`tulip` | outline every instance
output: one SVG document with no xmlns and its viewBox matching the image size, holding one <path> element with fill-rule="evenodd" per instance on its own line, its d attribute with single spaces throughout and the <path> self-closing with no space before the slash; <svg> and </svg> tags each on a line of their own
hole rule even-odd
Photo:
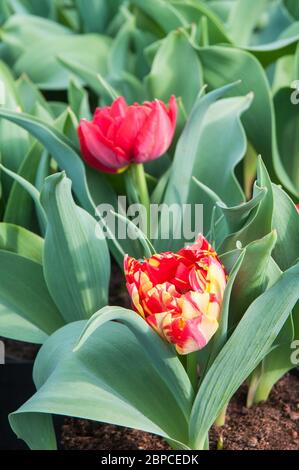
<svg viewBox="0 0 299 470">
<path fill-rule="evenodd" d="M 92 122 L 82 119 L 79 126 L 78 131 L 82 155 L 86 162 L 91 166 L 103 172 L 114 173 L 120 172 L 127 168 L 131 163 L 143 163 L 156 159 L 165 153 L 171 145 L 176 127 L 177 111 L 176 98 L 171 96 L 168 107 L 162 101 L 158 100 L 141 104 L 127 105 L 124 97 L 117 98 L 110 107 L 98 108 L 95 113 Z"/>
<path fill-rule="evenodd" d="M 296 206 L 298 213 L 299 211 L 299 204 L 297 204 Z"/>
<path fill-rule="evenodd" d="M 132 300 L 133 309 L 165 340 L 175 345 L 178 354 L 187 354 L 203 348 L 213 336 L 218 329 L 224 292 L 226 284 L 226 273 L 215 251 L 203 236 L 199 235 L 197 241 L 191 246 L 182 249 L 177 253 L 168 252 L 154 255 L 142 262 L 128 256 L 125 257 L 124 264 L 127 288 Z"/>
</svg>

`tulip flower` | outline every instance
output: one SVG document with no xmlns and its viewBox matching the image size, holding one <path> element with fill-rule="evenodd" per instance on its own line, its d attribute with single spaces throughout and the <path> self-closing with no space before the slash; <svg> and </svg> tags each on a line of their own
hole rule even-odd
<svg viewBox="0 0 299 470">
<path fill-rule="evenodd" d="M 128 256 L 125 257 L 124 264 L 127 288 L 132 300 L 133 309 L 145 319 L 150 326 L 165 340 L 175 345 L 178 354 L 187 354 L 203 348 L 213 336 L 218 329 L 224 292 L 226 284 L 226 273 L 215 251 L 201 234 L 193 245 L 182 249 L 177 253 L 168 252 L 154 255 L 142 262 Z"/>
<path fill-rule="evenodd" d="M 297 204 L 296 206 L 298 213 L 299 211 L 299 204 Z"/>
<path fill-rule="evenodd" d="M 82 119 L 79 126 L 78 131 L 82 155 L 86 162 L 91 166 L 103 172 L 114 173 L 122 171 L 132 163 L 143 163 L 156 159 L 164 154 L 171 145 L 176 127 L 177 111 L 176 98 L 171 96 L 168 107 L 161 101 L 157 100 L 141 104 L 127 105 L 124 97 L 117 98 L 111 106 L 96 109 L 92 122 Z"/>
</svg>

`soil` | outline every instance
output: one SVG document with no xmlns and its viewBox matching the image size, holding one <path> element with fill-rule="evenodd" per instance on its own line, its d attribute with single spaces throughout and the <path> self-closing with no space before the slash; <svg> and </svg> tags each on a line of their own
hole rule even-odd
<svg viewBox="0 0 299 470">
<path fill-rule="evenodd" d="M 128 292 L 126 288 L 124 275 L 120 271 L 120 269 L 116 263 L 112 260 L 111 271 L 110 287 L 109 298 L 109 305 L 116 306 L 120 306 L 126 308 L 131 309 L 131 301 Z"/>
<path fill-rule="evenodd" d="M 40 347 L 39 345 L 18 341 L 0 337 L 0 340 L 4 341 L 5 349 L 5 355 L 6 361 L 22 362 L 25 361 L 33 361 L 35 358 Z"/>
<path fill-rule="evenodd" d="M 253 407 L 249 409 L 245 407 L 246 397 L 246 387 L 242 386 L 233 398 L 229 406 L 226 425 L 222 428 L 212 428 L 210 435 L 210 449 L 216 449 L 221 435 L 222 437 L 224 450 L 299 450 L 299 382 L 298 377 L 288 374 L 276 384 L 268 401 Z M 136 430 L 109 425 L 104 425 L 90 421 L 71 418 L 67 418 L 62 429 L 62 448 L 68 450 L 170 450 L 169 446 L 162 438 Z"/>
</svg>

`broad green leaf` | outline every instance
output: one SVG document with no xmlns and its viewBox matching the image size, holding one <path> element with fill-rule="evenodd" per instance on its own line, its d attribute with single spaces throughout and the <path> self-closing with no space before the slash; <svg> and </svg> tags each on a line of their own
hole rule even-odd
<svg viewBox="0 0 299 470">
<path fill-rule="evenodd" d="M 33 45 L 42 40 L 53 38 L 59 36 L 63 42 L 63 35 L 71 35 L 72 31 L 55 22 L 37 16 L 29 15 L 17 14 L 11 16 L 1 28 L 1 39 L 7 46 L 10 53 L 15 60 L 24 52 L 32 48 Z"/>
<path fill-rule="evenodd" d="M 45 413 L 61 414 L 88 418 L 102 422 L 107 422 L 155 433 L 185 444 L 188 439 L 188 420 L 192 397 L 191 385 L 184 369 L 171 346 L 163 342 L 142 319 L 132 312 L 115 307 L 103 310 L 103 323 L 111 318 L 117 318 L 126 324 L 110 321 L 99 328 L 95 328 L 79 351 L 71 351 L 83 327 L 82 322 L 73 324 L 61 330 L 51 337 L 38 356 L 34 374 L 39 390 L 23 407 L 10 417 L 11 425 L 18 436 L 25 440 L 32 449 L 48 449 L 54 447 L 53 431 L 49 426 L 49 418 Z M 31 418 L 31 431 L 27 426 L 27 418 Z M 72 394 L 68 394 L 71 386 Z"/>
<path fill-rule="evenodd" d="M 271 181 L 266 168 L 260 157 L 258 164 L 258 176 L 257 181 L 254 187 L 253 196 L 253 200 L 256 202 L 258 195 L 264 190 L 263 197 L 257 206 L 253 203 L 253 209 L 250 213 L 247 220 L 243 224 L 240 229 L 228 235 L 223 241 L 219 249 L 219 253 L 225 253 L 234 249 L 238 243 L 245 247 L 252 242 L 268 235 L 272 230 L 273 208 L 273 194 Z M 227 211 L 223 213 L 226 217 Z"/>
<path fill-rule="evenodd" d="M 239 46 L 249 44 L 252 32 L 256 26 L 261 16 L 265 10 L 269 3 L 269 0 L 261 0 L 253 4 L 251 0 L 236 0 L 230 12 L 227 25 L 227 30 L 234 43 Z"/>
<path fill-rule="evenodd" d="M 69 72 L 58 62 L 57 57 L 64 55 L 73 61 L 78 62 L 83 66 L 94 71 L 105 75 L 107 71 L 107 59 L 111 42 L 109 37 L 92 34 L 88 35 L 72 35 L 56 36 L 53 38 L 42 39 L 36 44 L 30 47 L 18 60 L 14 66 L 16 73 L 26 73 L 30 79 L 42 89 L 50 90 L 63 89 L 67 89 L 70 76 Z M 47 54 L 43 53 L 46 49 Z"/>
<path fill-rule="evenodd" d="M 291 99 L 292 90 L 288 88 L 282 88 L 277 93 L 274 98 L 277 128 L 277 141 L 283 167 L 296 188 L 299 192 L 299 168 L 298 161 L 299 143 L 297 135 L 297 131 L 299 120 L 298 105 L 292 104 Z M 291 86 L 292 78 L 288 85 Z"/>
<path fill-rule="evenodd" d="M 88 8 L 85 0 L 75 0 L 75 5 L 78 11 L 81 20 L 83 32 L 97 32 L 101 33 L 104 32 L 110 21 L 120 5 L 122 0 L 115 0 L 107 2 L 106 0 L 88 0 Z"/>
<path fill-rule="evenodd" d="M 268 276 L 271 255 L 277 239 L 276 232 L 271 232 L 270 234 L 258 240 L 254 241 L 247 245 L 245 252 L 245 256 L 241 267 L 238 273 L 233 287 L 231 299 L 229 321 L 231 329 L 237 326 L 243 315 L 254 300 L 266 290 L 269 281 Z"/>
<path fill-rule="evenodd" d="M 94 215 L 94 205 L 91 199 L 87 186 L 84 165 L 73 145 L 70 141 L 53 127 L 45 123 L 38 119 L 26 114 L 17 113 L 4 109 L 0 108 L 0 116 L 8 120 L 17 124 L 29 132 L 42 143 L 57 162 L 60 168 L 66 171 L 68 177 L 72 179 L 75 194 L 83 207 Z"/>
<path fill-rule="evenodd" d="M 251 96 L 216 101 L 235 85 L 231 85 L 214 91 L 203 97 L 199 97 L 191 113 L 177 146 L 168 186 L 166 192 L 164 202 L 169 205 L 176 203 L 181 206 L 187 203 L 204 203 L 206 229 L 210 226 L 210 217 L 214 204 L 206 197 L 206 193 L 200 194 L 200 189 L 192 179 L 192 175 L 213 190 L 226 204 L 237 204 L 244 200 L 244 196 L 234 173 L 234 168 L 244 155 L 246 150 L 246 141 L 245 134 L 240 121 L 240 115 L 250 106 Z M 170 241 L 173 245 L 169 246 L 169 241 L 160 241 L 164 251 L 174 250 L 183 244 L 182 240 Z M 175 221 L 177 231 L 181 222 L 180 218 Z M 158 251 L 162 251 L 159 243 Z"/>
<path fill-rule="evenodd" d="M 10 0 L 12 8 L 16 13 L 29 14 L 33 14 L 39 16 L 50 17 L 53 13 L 53 0 L 43 0 L 42 2 L 39 0 Z"/>
<path fill-rule="evenodd" d="M 1 160 L 3 164 L 13 171 L 18 171 L 19 168 L 29 149 L 30 145 L 28 134 L 13 124 L 1 119 L 0 124 L 0 146 Z M 3 106 L 17 113 L 21 110 L 21 102 L 17 94 L 15 83 L 10 71 L 4 63 L 0 62 L 0 83 L 4 93 L 1 99 L 1 110 Z M 4 194 L 7 198 L 10 187 L 9 181 L 7 179 L 3 181 L 4 185 Z"/>
<path fill-rule="evenodd" d="M 22 75 L 16 82 L 17 91 L 20 99 L 22 103 L 22 107 L 23 111 L 30 114 L 34 109 L 37 102 L 52 115 L 51 107 L 37 87 L 34 83 L 32 83 L 26 75 Z"/>
<path fill-rule="evenodd" d="M 112 77 L 119 77 L 125 71 L 130 72 L 134 72 L 133 60 L 133 56 L 131 50 L 132 34 L 136 27 L 135 17 L 131 16 L 124 24 L 119 31 L 112 44 L 109 56 L 108 63 L 108 75 Z"/>
<path fill-rule="evenodd" d="M 248 219 L 251 213 L 262 201 L 266 197 L 267 189 L 263 187 L 256 186 L 255 194 L 253 196 L 250 200 L 237 206 L 228 207 L 221 201 L 217 201 L 217 205 L 222 212 L 229 231 L 230 233 L 235 232 L 241 229 Z"/>
<path fill-rule="evenodd" d="M 299 298 L 299 264 L 281 275 L 278 281 L 268 290 L 254 301 L 247 311 L 236 329 L 217 357 L 204 379 L 195 400 L 192 411 L 190 425 L 190 448 L 195 449 L 202 449 L 207 434 L 211 426 L 220 412 L 238 388 L 251 372 L 266 355 L 283 326 L 290 312 Z"/>
<path fill-rule="evenodd" d="M 79 120 L 84 118 L 90 120 L 91 120 L 91 113 L 88 99 L 88 95 L 85 89 L 76 83 L 73 79 L 70 83 L 68 90 L 68 101 L 71 108 Z"/>
<path fill-rule="evenodd" d="M 200 59 L 204 70 L 204 79 L 213 89 L 220 87 L 236 79 L 242 80 L 238 88 L 230 90 L 230 95 L 239 95 L 243 93 L 254 92 L 254 98 L 251 106 L 242 119 L 248 139 L 258 154 L 261 154 L 272 179 L 278 180 L 291 192 L 299 197 L 299 190 L 294 185 L 283 166 L 278 152 L 276 138 L 276 129 L 273 103 L 268 81 L 262 67 L 252 55 L 247 52 L 229 47 L 214 46 L 209 48 L 201 48 L 198 50 Z"/>
<path fill-rule="evenodd" d="M 283 3 L 288 11 L 293 17 L 294 19 L 299 20 L 299 5 L 297 0 L 283 0 Z"/>
<path fill-rule="evenodd" d="M 0 250 L 8 251 L 29 259 L 37 263 L 42 264 L 43 239 L 31 232 L 30 232 L 24 228 L 14 225 L 6 223 L 0 223 Z"/>
<path fill-rule="evenodd" d="M 166 33 L 167 33 L 181 26 L 187 26 L 188 24 L 183 15 L 179 13 L 177 9 L 169 2 L 164 0 L 151 0 L 150 2 L 146 2 L 143 0 L 131 0 L 131 3 L 136 6 L 144 13 L 148 16 Z"/>
<path fill-rule="evenodd" d="M 58 58 L 62 65 L 68 69 L 81 79 L 97 94 L 101 97 L 103 96 L 107 99 L 112 101 L 119 96 L 117 91 L 112 87 L 108 81 L 104 79 L 102 75 L 95 71 L 82 65 L 82 64 L 78 62 L 65 57 L 66 56 L 59 55 Z"/>
<path fill-rule="evenodd" d="M 246 50 L 256 57 L 261 63 L 265 67 L 266 67 L 280 58 L 287 55 L 293 54 L 295 51 L 298 43 L 299 37 L 299 27 L 297 23 L 294 24 L 294 29 L 289 32 L 286 36 L 282 36 L 276 40 L 267 44 L 247 47 Z"/>
<path fill-rule="evenodd" d="M 211 9 L 201 1 L 197 0 L 175 0 L 171 2 L 177 13 L 179 13 L 183 18 L 185 22 L 190 25 L 195 23 L 199 25 L 203 18 L 205 18 L 207 25 L 208 39 L 210 44 L 223 43 L 229 43 L 231 42 L 228 36 L 222 23 L 218 19 Z"/>
<path fill-rule="evenodd" d="M 44 258 L 44 274 L 50 292 L 64 319 L 68 322 L 88 318 L 100 308 L 108 303 L 108 289 L 110 274 L 110 260 L 106 240 L 98 238 L 96 230 L 97 223 L 94 218 L 74 203 L 71 192 L 71 181 L 62 174 L 57 174 L 47 178 L 41 194 L 41 201 L 47 216 L 47 227 L 45 239 Z"/>
<path fill-rule="evenodd" d="M 78 132 L 78 127 L 79 123 L 77 118 L 75 114 L 69 106 L 55 121 L 54 126 L 59 132 L 70 140 L 76 149 L 79 154 L 80 150 Z"/>
<path fill-rule="evenodd" d="M 299 222 L 298 211 L 290 198 L 280 187 L 273 185 L 274 206 L 273 219 L 273 228 L 276 229 L 278 237 L 277 243 L 274 250 L 273 255 L 277 263 L 282 270 L 287 269 L 293 265 L 295 261 L 299 259 L 299 248 L 298 244 L 299 236 Z"/>
<path fill-rule="evenodd" d="M 1 164 L 0 165 L 0 169 L 8 175 L 24 189 L 31 197 L 34 202 L 39 214 L 41 224 L 41 228 L 43 232 L 44 231 L 46 224 L 46 219 L 45 214 L 39 200 L 40 194 L 36 187 L 29 182 L 20 175 L 11 171 L 6 168 Z"/>
<path fill-rule="evenodd" d="M 7 203 L 4 215 L 4 221 L 10 223 L 31 229 L 36 228 L 36 222 L 34 201 L 28 192 L 20 185 L 18 181 L 14 181 Z M 35 185 L 35 181 L 42 154 L 42 148 L 37 142 L 28 153 L 22 164 L 18 173 L 19 175 L 33 185 Z"/>
<path fill-rule="evenodd" d="M 236 278 L 239 275 L 240 269 L 244 261 L 246 254 L 246 250 L 242 250 L 244 251 L 238 253 L 238 257 L 232 268 L 229 273 L 228 281 L 225 289 L 221 311 L 221 318 L 218 329 L 211 342 L 210 348 L 210 352 L 203 376 L 202 375 L 202 379 L 206 373 L 207 369 L 212 365 L 216 357 L 226 342 L 227 340 L 229 328 L 229 308 L 231 300 L 232 290 L 234 286 Z"/>
<path fill-rule="evenodd" d="M 43 343 L 46 337 L 62 326 L 64 323 L 50 296 L 46 286 L 41 265 L 29 259 L 11 252 L 0 250 L 0 262 L 1 266 L 0 275 L 0 335 L 6 337 L 18 340 L 39 343 Z"/>
<path fill-rule="evenodd" d="M 150 73 L 146 79 L 146 84 L 152 99 L 158 98 L 167 103 L 171 95 L 182 98 L 184 106 L 189 114 L 192 108 L 200 90 L 203 85 L 203 81 L 201 65 L 197 55 L 187 38 L 186 33 L 182 30 L 173 31 L 162 41 L 154 60 Z M 163 75 L 163 80 L 160 79 Z"/>
</svg>

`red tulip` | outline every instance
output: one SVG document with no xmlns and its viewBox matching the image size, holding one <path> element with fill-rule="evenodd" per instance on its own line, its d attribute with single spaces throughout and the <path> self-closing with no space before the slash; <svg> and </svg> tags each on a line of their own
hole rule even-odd
<svg viewBox="0 0 299 470">
<path fill-rule="evenodd" d="M 152 102 L 146 102 L 142 105 L 137 103 L 131 106 L 127 105 L 123 97 L 116 98 L 111 107 L 98 108 L 95 113 L 92 122 L 82 119 L 79 126 L 78 131 L 82 154 L 87 163 L 91 166 L 99 170 L 110 173 L 115 173 L 123 170 L 131 163 L 143 163 L 158 158 L 166 152 L 171 144 L 175 132 L 177 113 L 176 99 L 172 96 L 167 107 L 160 99 Z"/>
<path fill-rule="evenodd" d="M 178 354 L 186 354 L 203 348 L 208 342 L 218 329 L 224 291 L 226 284 L 226 273 L 215 251 L 201 234 L 198 239 L 192 246 L 182 249 L 176 254 L 169 252 L 155 255 L 141 263 L 133 258 L 126 256 L 124 264 L 127 286 L 135 311 L 145 319 L 150 326 L 158 332 L 163 339 L 175 345 Z"/>
<path fill-rule="evenodd" d="M 299 204 L 297 204 L 296 206 L 298 213 L 299 211 Z"/>
</svg>

